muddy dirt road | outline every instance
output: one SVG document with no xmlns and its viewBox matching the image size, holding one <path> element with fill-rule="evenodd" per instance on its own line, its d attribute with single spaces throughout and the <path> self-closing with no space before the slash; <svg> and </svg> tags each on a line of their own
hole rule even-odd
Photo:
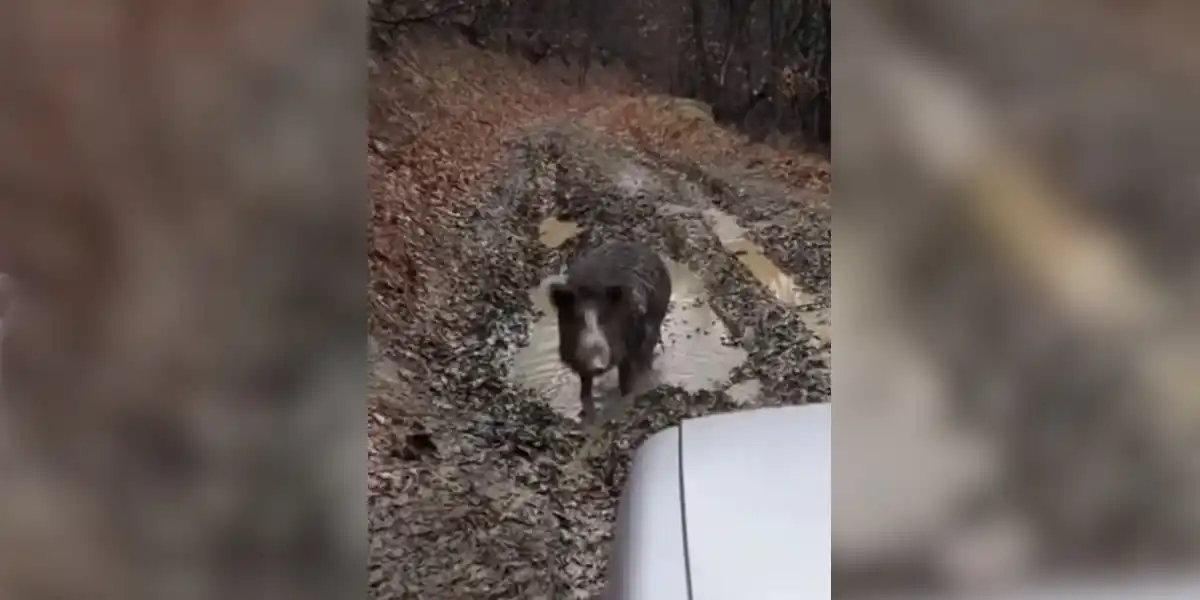
<svg viewBox="0 0 1200 600">
<path fill-rule="evenodd" d="M 631 449 L 647 435 L 689 416 L 756 406 L 829 401 L 831 217 L 826 198 L 726 172 L 717 172 L 632 150 L 568 123 L 555 123 L 533 131 L 508 149 L 508 162 L 481 191 L 473 214 L 462 214 L 459 232 L 443 244 L 457 254 L 456 271 L 444 274 L 454 305 L 420 335 L 378 342 L 378 349 L 395 360 L 378 362 L 371 424 L 370 577 L 373 598 L 594 598 L 601 588 L 610 525 Z M 670 263 L 675 289 L 653 387 L 598 428 L 585 431 L 578 420 L 577 380 L 557 363 L 555 326 L 544 288 L 580 250 L 617 237 L 651 243 Z M 600 381 L 601 395 L 616 383 Z"/>
</svg>

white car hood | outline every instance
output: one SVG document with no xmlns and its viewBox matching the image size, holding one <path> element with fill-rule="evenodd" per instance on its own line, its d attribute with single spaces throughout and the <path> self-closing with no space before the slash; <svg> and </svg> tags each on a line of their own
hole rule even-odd
<svg viewBox="0 0 1200 600">
<path fill-rule="evenodd" d="M 796 600 L 831 598 L 831 406 L 825 404 L 742 411 L 683 421 L 680 440 L 687 571 L 690 577 L 690 600 Z"/>
</svg>

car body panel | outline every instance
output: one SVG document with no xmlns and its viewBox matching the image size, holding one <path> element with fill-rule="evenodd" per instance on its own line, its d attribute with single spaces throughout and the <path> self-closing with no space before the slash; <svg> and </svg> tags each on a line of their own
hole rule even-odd
<svg viewBox="0 0 1200 600">
<path fill-rule="evenodd" d="M 686 420 L 647 439 L 636 453 L 622 497 L 610 557 L 607 600 L 721 600 L 824 599 L 830 597 L 831 410 L 828 404 L 746 410 Z"/>
<path fill-rule="evenodd" d="M 685 600 L 689 598 L 687 570 L 684 548 L 682 500 L 679 465 L 679 427 L 672 427 L 648 437 L 636 452 L 620 501 L 613 541 L 610 549 L 607 586 L 604 597 L 608 600 Z"/>
<path fill-rule="evenodd" d="M 831 410 L 828 404 L 745 410 L 685 421 L 681 426 L 684 504 L 692 600 L 767 600 L 826 599 L 831 596 Z"/>
<path fill-rule="evenodd" d="M 826 599 L 831 597 L 831 407 L 827 404 L 747 410 L 687 420 L 649 437 L 637 451 L 621 501 L 610 558 L 606 600 L 719 600 Z M 1007 592 L 910 596 L 883 592 L 877 600 L 923 599 L 960 600 L 1080 600 L 1160 598 L 1164 600 L 1200 598 L 1200 579 L 1164 573 L 1156 577 L 1128 581 L 1052 582 Z"/>
</svg>

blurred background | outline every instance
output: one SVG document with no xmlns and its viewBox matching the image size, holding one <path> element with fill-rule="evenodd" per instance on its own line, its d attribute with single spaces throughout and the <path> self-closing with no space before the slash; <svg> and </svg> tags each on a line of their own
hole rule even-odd
<svg viewBox="0 0 1200 600">
<path fill-rule="evenodd" d="M 1200 139 L 1194 6 L 1173 2 L 979 2 L 912 0 L 886 3 L 843 2 L 838 10 L 835 126 L 839 183 L 834 295 L 841 345 L 835 361 L 834 587 L 836 597 L 982 597 L 984 592 L 1014 590 L 1048 580 L 1080 581 L 1114 589 L 1127 578 L 1155 581 L 1191 576 L 1200 546 L 1200 269 L 1194 229 L 1200 215 Z M 1167 597 L 1151 586 L 1126 597 Z"/>
<path fill-rule="evenodd" d="M 168 2 L 117 2 L 71 5 L 18 1 L 0 6 L 0 278 L 3 385 L 0 406 L 0 598 L 361 598 L 365 563 L 363 327 L 364 301 L 363 63 L 364 10 L 345 2 L 269 3 Z"/>
</svg>

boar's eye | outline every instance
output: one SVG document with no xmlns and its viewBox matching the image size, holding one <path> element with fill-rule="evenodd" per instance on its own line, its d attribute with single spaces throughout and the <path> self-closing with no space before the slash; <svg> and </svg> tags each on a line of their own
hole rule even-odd
<svg viewBox="0 0 1200 600">
<path fill-rule="evenodd" d="M 605 291 L 606 297 L 610 303 L 615 304 L 619 303 L 623 299 L 624 291 L 621 286 L 608 286 Z"/>
<path fill-rule="evenodd" d="M 551 301 L 555 307 L 561 310 L 567 309 L 572 306 L 575 300 L 575 295 L 573 290 L 562 283 L 555 282 L 549 288 L 550 297 Z"/>
</svg>

